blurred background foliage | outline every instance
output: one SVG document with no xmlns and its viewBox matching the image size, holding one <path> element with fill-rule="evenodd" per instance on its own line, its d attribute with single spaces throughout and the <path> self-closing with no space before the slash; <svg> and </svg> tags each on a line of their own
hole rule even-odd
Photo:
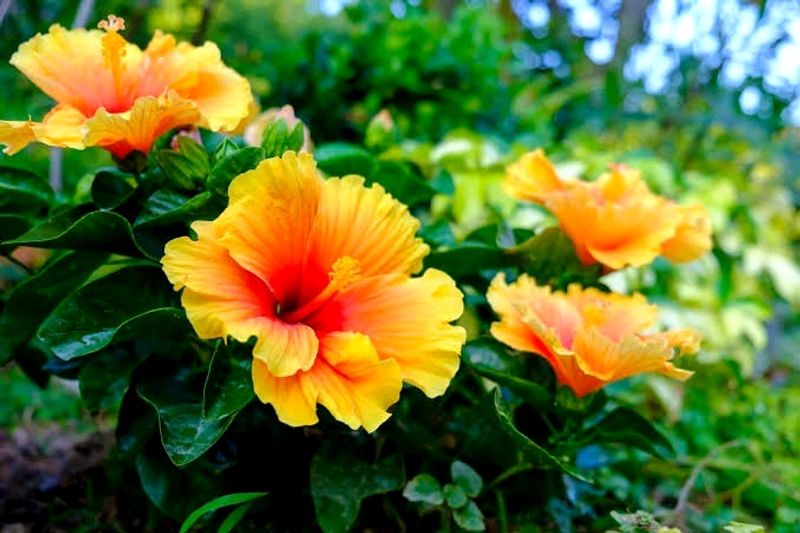
<svg viewBox="0 0 800 533">
<path fill-rule="evenodd" d="M 634 451 L 586 450 L 580 461 L 597 471 L 609 493 L 574 485 L 563 500 L 548 501 L 549 530 L 572 531 L 598 516 L 641 509 L 696 531 L 717 531 L 732 518 L 770 525 L 770 531 L 795 531 L 800 520 L 800 246 L 800 134 L 797 127 L 800 74 L 800 6 L 791 0 L 539 0 L 489 1 L 415 0 L 383 2 L 226 0 L 156 0 L 85 2 L 73 0 L 0 0 L 0 81 L 2 118 L 41 117 L 50 102 L 6 62 L 19 44 L 54 21 L 72 27 L 84 7 L 87 26 L 111 12 L 127 20 L 126 37 L 143 45 L 156 28 L 196 42 L 208 39 L 217 42 L 227 63 L 247 76 L 263 108 L 290 104 L 310 128 L 314 142 L 364 141 L 385 160 L 411 158 L 440 189 L 452 186 L 454 194 L 435 196 L 426 228 L 446 219 L 444 239 L 461 239 L 473 229 L 505 220 L 511 226 L 537 229 L 553 223 L 541 209 L 516 205 L 499 191 L 504 167 L 530 148 L 544 147 L 565 174 L 595 176 L 613 162 L 623 161 L 641 169 L 651 187 L 669 197 L 700 200 L 711 212 L 715 235 L 713 255 L 678 269 L 660 260 L 646 268 L 612 274 L 607 283 L 618 291 L 640 290 L 661 306 L 664 324 L 696 327 L 706 337 L 695 376 L 685 387 L 653 376 L 613 385 L 609 393 L 641 406 L 649 417 L 659 419 L 679 453 L 677 460 L 650 459 L 642 469 Z M 38 393 L 13 366 L 2 370 L 0 422 L 7 430 L 51 419 L 66 423 L 86 416 L 75 398 L 73 407 L 63 403 L 71 389 Z M 49 149 L 36 145 L 15 158 L 0 155 L 0 165 L 25 167 L 63 183 L 61 198 L 73 197 L 86 170 L 111 161 L 102 151 L 66 152 L 56 165 Z M 387 123 L 370 120 L 384 108 L 392 119 Z M 102 497 L 87 496 L 88 508 L 102 508 Z"/>
</svg>

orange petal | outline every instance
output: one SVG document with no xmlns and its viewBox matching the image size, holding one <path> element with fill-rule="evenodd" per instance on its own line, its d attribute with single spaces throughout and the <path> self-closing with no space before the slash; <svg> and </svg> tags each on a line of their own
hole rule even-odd
<svg viewBox="0 0 800 533">
<path fill-rule="evenodd" d="M 511 196 L 517 199 L 529 201 L 543 205 L 547 196 L 552 192 L 566 189 L 565 183 L 560 180 L 554 168 L 541 149 L 523 155 L 516 163 L 509 166 L 503 184 L 503 189 Z"/>
<path fill-rule="evenodd" d="M 146 60 L 142 72 L 138 90 L 140 95 L 159 95 L 167 88 L 183 98 L 195 102 L 202 117 L 201 125 L 215 131 L 233 131 L 250 114 L 253 99 L 249 84 L 246 79 L 225 65 L 222 61 L 219 49 L 215 44 L 208 42 L 198 48 L 184 42 L 177 44 L 173 36 L 157 32 L 144 52 Z"/>
<path fill-rule="evenodd" d="M 661 250 L 662 255 L 674 262 L 688 262 L 697 259 L 710 251 L 712 246 L 710 217 L 707 211 L 701 204 L 693 204 L 679 207 L 682 218 L 673 237 L 664 243 Z"/>
<path fill-rule="evenodd" d="M 316 407 L 318 392 L 309 378 L 307 373 L 299 372 L 292 376 L 279 378 L 271 374 L 266 364 L 255 358 L 252 365 L 252 375 L 255 392 L 260 401 L 273 406 L 280 421 L 294 427 L 312 425 L 318 422 Z"/>
<path fill-rule="evenodd" d="M 92 116 L 101 106 L 113 113 L 128 110 L 133 102 L 139 65 L 142 59 L 141 50 L 134 45 L 125 42 L 121 68 L 121 84 L 124 89 L 122 95 L 118 91 L 114 77 L 104 58 L 102 40 L 105 34 L 101 31 L 80 29 L 66 30 L 58 25 L 52 25 L 46 35 L 38 34 L 22 45 L 9 61 L 45 93 L 58 102 L 76 108 L 85 116 Z"/>
<path fill-rule="evenodd" d="M 463 296 L 451 278 L 443 272 L 429 268 L 420 278 L 410 278 L 400 275 L 389 275 L 366 278 L 355 283 L 333 301 L 333 306 L 341 308 L 341 322 L 336 329 L 359 332 L 368 336 L 376 348 L 381 359 L 395 359 L 400 367 L 403 380 L 419 388 L 431 398 L 443 394 L 459 366 L 461 349 L 466 337 L 465 329 L 449 324 L 463 314 Z"/>
<path fill-rule="evenodd" d="M 134 149 L 147 154 L 153 142 L 162 134 L 175 127 L 200 123 L 200 115 L 194 102 L 180 98 L 173 94 L 169 94 L 163 97 L 143 97 L 136 100 L 131 110 L 123 113 L 110 114 L 104 109 L 99 109 L 95 115 L 87 121 L 88 132 L 85 140 L 86 146 L 102 146 L 119 157 L 124 157 Z"/>
<path fill-rule="evenodd" d="M 52 146 L 79 149 L 83 148 L 84 125 L 87 119 L 78 110 L 67 105 L 59 104 L 49 112 L 41 123 L 30 121 L 0 121 L 0 144 L 6 144 L 5 153 L 11 155 L 21 150 L 31 142 L 39 142 Z"/>
<path fill-rule="evenodd" d="M 604 335 L 613 341 L 617 341 L 628 335 L 637 334 L 655 325 L 658 319 L 658 307 L 648 303 L 645 297 L 638 293 L 630 296 L 613 293 L 602 292 L 593 288 L 582 288 L 577 285 L 571 285 L 567 292 L 569 298 L 580 311 L 583 318 L 582 324 L 587 327 L 595 327 Z"/>
<path fill-rule="evenodd" d="M 254 335 L 257 339 L 253 354 L 267 364 L 273 375 L 286 376 L 311 367 L 318 352 L 317 337 L 312 329 L 302 324 L 285 324 L 275 316 L 276 301 L 264 283 L 233 260 L 219 241 L 219 237 L 212 222 L 195 222 L 192 227 L 198 236 L 197 242 L 185 237 L 172 240 L 167 244 L 162 262 L 165 273 L 177 290 L 184 288 L 182 299 L 188 318 L 199 336 L 206 339 L 232 336 L 243 343 Z"/>
<path fill-rule="evenodd" d="M 300 291 L 303 286 L 315 282 L 303 271 L 309 238 L 317 211 L 322 180 L 317 174 L 315 162 L 310 155 L 288 152 L 279 158 L 271 158 L 260 163 L 258 167 L 235 178 L 229 188 L 230 205 L 214 223 L 222 237 L 222 241 L 234 259 L 269 285 L 280 304 L 286 309 L 293 308 L 300 304 Z M 322 272 L 322 287 L 327 283 L 327 272 Z"/>
<path fill-rule="evenodd" d="M 29 120 L 27 121 L 0 121 L 0 143 L 6 146 L 3 152 L 11 156 L 23 149 L 30 143 L 36 141 L 36 136 L 34 132 L 35 123 Z"/>
<path fill-rule="evenodd" d="M 394 359 L 380 360 L 377 352 L 369 337 L 359 333 L 347 332 L 335 332 L 324 337 L 321 342 L 321 351 L 323 358 L 308 374 L 319 392 L 318 401 L 338 420 L 343 422 L 353 429 L 357 429 L 362 426 L 369 432 L 373 431 L 389 418 L 388 408 L 398 401 L 402 385 L 402 379 L 400 367 Z"/>
<path fill-rule="evenodd" d="M 430 249 L 415 235 L 421 223 L 409 213 L 407 207 L 393 198 L 379 184 L 364 188 L 364 178 L 357 176 L 327 179 L 322 186 L 319 208 L 310 241 L 309 264 L 326 273 L 340 257 L 347 256 L 359 261 L 362 276 L 396 273 L 412 274 L 419 271 L 422 266 L 422 260 Z"/>
</svg>

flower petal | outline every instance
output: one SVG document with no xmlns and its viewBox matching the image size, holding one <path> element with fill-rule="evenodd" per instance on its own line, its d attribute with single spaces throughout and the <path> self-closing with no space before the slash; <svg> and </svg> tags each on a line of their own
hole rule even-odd
<svg viewBox="0 0 800 533">
<path fill-rule="evenodd" d="M 712 246 L 710 217 L 707 211 L 701 204 L 692 204 L 680 207 L 682 219 L 678 225 L 674 236 L 662 245 L 661 253 L 667 258 L 674 262 L 687 262 L 695 260 L 710 251 Z"/>
<path fill-rule="evenodd" d="M 6 146 L 3 152 L 11 156 L 23 149 L 30 143 L 36 141 L 36 136 L 34 132 L 35 123 L 29 120 L 27 121 L 0 121 L 0 143 Z"/>
<path fill-rule="evenodd" d="M 197 242 L 185 237 L 172 240 L 167 244 L 162 262 L 165 273 L 177 290 L 185 287 L 182 299 L 188 318 L 201 338 L 216 338 L 230 335 L 243 343 L 254 335 L 257 339 L 253 355 L 266 363 L 273 375 L 288 376 L 312 366 L 318 351 L 318 340 L 313 330 L 302 324 L 286 324 L 276 317 L 276 300 L 263 282 L 238 264 L 220 243 L 216 227 L 210 222 L 196 222 L 191 226 L 198 236 Z"/>
<path fill-rule="evenodd" d="M 362 426 L 369 432 L 373 431 L 389 418 L 388 408 L 398 401 L 402 387 L 402 379 L 400 367 L 394 359 L 380 360 L 377 351 L 368 337 L 362 334 L 350 332 L 337 332 L 323 337 L 321 344 L 321 352 L 323 357 L 308 374 L 319 393 L 318 401 L 338 420 L 343 422 L 353 429 L 357 429 Z"/>
<path fill-rule="evenodd" d="M 312 282 L 303 270 L 309 237 L 318 206 L 321 184 L 314 162 L 310 155 L 288 152 L 280 158 L 272 158 L 260 163 L 258 167 L 235 178 L 229 188 L 230 205 L 215 222 L 224 244 L 237 262 L 266 282 L 284 309 L 298 306 L 301 287 Z M 323 288 L 327 280 L 327 271 L 321 274 Z"/>
<path fill-rule="evenodd" d="M 86 146 L 102 146 L 121 158 L 135 149 L 146 154 L 155 140 L 162 134 L 175 127 L 194 124 L 200 122 L 200 115 L 195 103 L 180 97 L 172 92 L 162 97 L 142 97 L 137 99 L 129 112 L 111 114 L 101 107 L 94 116 L 87 121 L 87 135 L 85 140 Z"/>
<path fill-rule="evenodd" d="M 429 268 L 420 278 L 407 278 L 401 275 L 390 275 L 365 278 L 353 285 L 334 300 L 333 305 L 341 310 L 340 324 L 334 324 L 335 329 L 360 332 L 368 336 L 376 348 L 381 359 L 395 359 L 400 366 L 403 380 L 419 388 L 431 398 L 443 394 L 459 366 L 461 349 L 466 337 L 465 329 L 449 324 L 463 314 L 463 296 L 451 278 L 443 272 Z"/>
<path fill-rule="evenodd" d="M 555 169 L 540 148 L 524 155 L 516 162 L 508 167 L 506 175 L 502 185 L 505 192 L 516 199 L 529 201 L 543 205 L 548 195 L 555 191 L 564 190 L 566 185 L 558 176 Z"/>
<path fill-rule="evenodd" d="M 195 102 L 202 117 L 202 125 L 214 131 L 223 131 L 228 132 L 234 130 L 249 113 L 253 99 L 249 84 L 246 79 L 222 63 L 220 49 L 215 44 L 208 42 L 198 47 L 184 42 L 177 44 L 173 36 L 157 32 L 144 52 L 145 60 L 138 89 L 140 95 L 158 95 L 168 88 L 185 99 Z"/>
<path fill-rule="evenodd" d="M 100 31 L 79 29 L 67 30 L 58 25 L 52 25 L 46 35 L 38 34 L 22 45 L 9 61 L 45 93 L 58 102 L 76 108 L 85 116 L 92 116 L 101 106 L 113 113 L 128 110 L 133 102 L 139 65 L 142 58 L 141 49 L 127 42 L 124 46 L 120 85 L 123 91 L 119 94 L 113 75 L 104 58 L 102 40 L 105 34 Z"/>
<path fill-rule="evenodd" d="M 252 375 L 255 393 L 262 403 L 272 404 L 280 421 L 294 427 L 312 425 L 318 422 L 316 407 L 318 393 L 313 384 L 308 378 L 307 374 L 300 372 L 292 376 L 279 378 L 271 374 L 266 364 L 255 358 L 252 365 Z"/>
<path fill-rule="evenodd" d="M 414 235 L 419 228 L 419 221 L 409 213 L 408 208 L 396 200 L 377 184 L 364 188 L 364 177 L 350 175 L 343 178 L 326 179 L 322 187 L 318 212 L 310 241 L 310 251 L 309 264 L 325 273 L 339 257 L 348 256 L 358 260 L 362 275 L 367 276 L 394 273 L 412 274 L 421 270 L 423 258 L 430 248 Z"/>
</svg>

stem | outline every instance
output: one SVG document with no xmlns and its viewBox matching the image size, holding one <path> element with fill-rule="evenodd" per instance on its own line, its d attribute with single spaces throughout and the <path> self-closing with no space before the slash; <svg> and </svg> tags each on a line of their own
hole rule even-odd
<svg viewBox="0 0 800 533">
<path fill-rule="evenodd" d="M 499 475 L 493 480 L 489 484 L 487 488 L 493 488 L 510 478 L 518 474 L 527 472 L 536 469 L 535 465 L 528 463 L 523 463 L 514 466 L 508 469 Z"/>
</svg>

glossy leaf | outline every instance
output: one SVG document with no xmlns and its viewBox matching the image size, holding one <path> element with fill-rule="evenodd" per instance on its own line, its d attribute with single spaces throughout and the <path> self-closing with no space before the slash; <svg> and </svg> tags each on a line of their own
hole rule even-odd
<svg viewBox="0 0 800 533">
<path fill-rule="evenodd" d="M 215 420 L 207 420 L 202 417 L 202 406 L 200 402 L 194 402 L 175 394 L 175 385 L 169 382 L 153 382 L 137 388 L 138 395 L 156 410 L 159 420 L 159 428 L 162 444 L 172 463 L 180 467 L 184 466 L 197 459 L 210 449 L 225 432 L 233 421 L 234 415 Z"/>
<path fill-rule="evenodd" d="M 134 176 L 120 172 L 115 169 L 102 169 L 96 173 L 91 185 L 91 194 L 92 200 L 100 209 L 113 209 L 121 205 L 131 198 L 136 190 L 137 184 Z"/>
<path fill-rule="evenodd" d="M 368 181 L 380 184 L 390 194 L 396 199 L 410 207 L 424 202 L 429 202 L 435 193 L 427 181 L 418 175 L 411 169 L 410 165 L 395 161 L 377 162 L 368 177 Z"/>
<path fill-rule="evenodd" d="M 190 514 L 183 522 L 180 528 L 180 533 L 185 533 L 205 515 L 225 507 L 236 506 L 246 503 L 265 496 L 267 492 L 240 492 L 221 496 L 208 502 Z"/>
<path fill-rule="evenodd" d="M 590 481 L 586 477 L 581 474 L 572 466 L 566 463 L 564 459 L 559 459 L 550 452 L 532 440 L 516 428 L 511 413 L 502 398 L 500 391 L 496 390 L 494 396 L 494 405 L 497 416 L 501 426 L 506 433 L 514 440 L 518 448 L 523 452 L 537 465 L 543 468 L 555 468 L 582 481 Z"/>
<path fill-rule="evenodd" d="M 0 167 L 0 212 L 7 214 L 11 212 L 23 212 L 47 208 L 53 200 L 53 193 L 47 181 L 26 170 L 8 167 Z"/>
<path fill-rule="evenodd" d="M 326 445 L 314 457 L 311 464 L 311 493 L 314 503 L 318 525 L 326 533 L 348 532 L 355 522 L 363 499 L 372 495 L 385 493 L 400 489 L 404 481 L 404 471 L 401 458 L 397 456 L 384 459 L 375 464 L 370 464 L 333 445 Z"/>
<path fill-rule="evenodd" d="M 552 402 L 552 396 L 548 389 L 538 383 L 516 376 L 518 370 L 508 361 L 510 357 L 503 346 L 491 339 L 485 338 L 481 338 L 468 342 L 464 347 L 462 353 L 462 362 L 482 376 L 502 386 L 507 387 L 527 402 L 536 407 L 543 408 L 549 407 Z"/>
<path fill-rule="evenodd" d="M 321 145 L 315 148 L 314 155 L 319 168 L 327 174 L 331 176 L 344 176 L 350 174 L 356 174 L 362 176 L 369 176 L 372 172 L 375 162 L 373 157 L 367 150 L 355 145 L 344 143 L 330 143 Z"/>
<path fill-rule="evenodd" d="M 135 228 L 142 226 L 164 226 L 173 224 L 190 222 L 196 220 L 212 220 L 225 208 L 225 202 L 210 192 L 203 192 L 192 197 L 173 191 L 162 189 L 152 194 L 145 202 L 141 211 L 134 224 Z"/>
<path fill-rule="evenodd" d="M 535 278 L 539 284 L 551 284 L 558 288 L 565 288 L 569 283 L 579 282 L 585 285 L 595 284 L 602 273 L 600 265 L 583 265 L 578 257 L 573 244 L 569 238 L 558 227 L 550 227 L 517 246 L 511 247 L 507 251 L 521 258 L 524 270 Z"/>
<path fill-rule="evenodd" d="M 173 306 L 175 298 L 160 269 L 149 267 L 128 267 L 87 284 L 61 302 L 40 328 L 38 334 L 39 339 L 59 357 L 68 360 L 98 351 L 114 343 L 129 339 L 173 338 L 187 330 L 183 310 Z"/>
<path fill-rule="evenodd" d="M 228 187 L 231 181 L 240 174 L 253 169 L 266 157 L 263 149 L 259 147 L 245 147 L 231 154 L 216 162 L 211 170 L 207 183 L 208 189 L 222 196 L 227 196 Z"/>
<path fill-rule="evenodd" d="M 437 268 L 445 271 L 457 280 L 476 275 L 482 270 L 503 268 L 509 265 L 509 258 L 505 252 L 499 248 L 485 245 L 464 243 L 456 246 L 448 250 L 432 252 L 425 260 L 425 267 L 430 268 Z"/>
<path fill-rule="evenodd" d="M 252 355 L 248 349 L 232 344 L 220 343 L 214 353 L 209 368 L 203 391 L 203 416 L 208 419 L 219 419 L 238 412 L 246 406 L 254 397 L 254 392 L 251 374 Z"/>
<path fill-rule="evenodd" d="M 28 246 L 44 248 L 89 250 L 118 253 L 125 255 L 141 255 L 134 243 L 129 222 L 121 215 L 108 211 L 94 211 L 87 206 L 80 206 L 53 215 L 45 221 L 18 237 L 3 244 L 14 246 Z"/>
<path fill-rule="evenodd" d="M 18 285 L 8 294 L 6 304 L 0 317 L 0 362 L 4 362 L 13 355 L 14 348 L 25 341 L 34 334 L 41 323 L 65 297 L 82 284 L 106 259 L 107 255 L 88 252 L 71 252 L 52 260 L 38 273 L 26 279 Z"/>
<path fill-rule="evenodd" d="M 669 440 L 648 420 L 632 409 L 627 407 L 618 407 L 600 420 L 589 430 L 593 442 L 602 443 L 615 443 L 636 448 L 662 458 L 674 455 L 674 450 Z"/>
<path fill-rule="evenodd" d="M 177 149 L 161 149 L 156 152 L 156 160 L 170 185 L 181 190 L 193 190 L 208 177 L 210 169 L 209 158 L 204 148 L 194 140 L 185 135 L 177 135 Z"/>
<path fill-rule="evenodd" d="M 91 358 L 81 369 L 78 377 L 81 396 L 88 410 L 94 412 L 103 409 L 114 409 L 120 403 L 130 384 L 131 375 L 139 362 L 139 358 L 121 349 L 113 349 Z"/>
</svg>

